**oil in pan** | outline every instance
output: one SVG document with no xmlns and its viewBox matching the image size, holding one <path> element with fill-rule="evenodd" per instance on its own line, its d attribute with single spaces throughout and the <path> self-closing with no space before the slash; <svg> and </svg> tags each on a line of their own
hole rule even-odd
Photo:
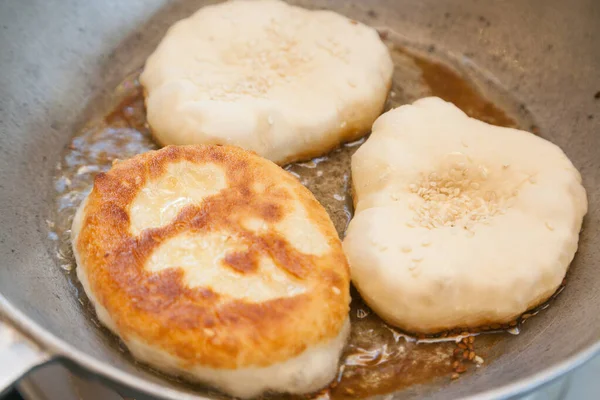
<svg viewBox="0 0 600 400">
<path fill-rule="evenodd" d="M 353 289 L 351 309 L 352 333 L 343 357 L 338 377 L 329 387 L 314 395 L 300 397 L 304 399 L 335 399 L 358 398 L 370 395 L 389 393 L 408 386 L 429 382 L 436 379 L 453 379 L 472 368 L 478 368 L 493 357 L 495 343 L 509 335 L 505 330 L 517 333 L 517 324 L 487 327 L 490 331 L 502 331 L 497 335 L 479 335 L 475 341 L 474 333 L 457 331 L 439 335 L 435 338 L 412 338 L 387 325 L 363 303 L 357 292 Z M 115 159 L 125 159 L 140 153 L 158 148 L 152 137 L 146 121 L 142 91 L 137 79 L 141 71 L 136 71 L 122 82 L 115 91 L 112 106 L 104 116 L 90 121 L 74 137 L 64 152 L 55 172 L 55 200 L 53 210 L 47 221 L 56 250 L 56 257 L 71 281 L 84 308 L 93 316 L 92 308 L 88 303 L 73 271 L 75 266 L 70 243 L 70 228 L 75 211 L 90 189 L 93 178 L 99 172 L 108 171 Z M 386 109 L 394 108 L 431 95 L 440 97 L 455 104 L 469 115 L 492 124 L 536 131 L 534 122 L 528 111 L 492 78 L 481 71 L 468 60 L 457 58 L 433 46 L 418 46 L 405 41 L 393 32 L 381 29 L 380 34 L 390 49 L 395 66 L 393 83 Z M 304 162 L 287 165 L 285 169 L 310 189 L 328 212 L 341 238 L 352 216 L 350 161 L 352 155 L 367 138 L 345 144 L 325 156 Z"/>
</svg>

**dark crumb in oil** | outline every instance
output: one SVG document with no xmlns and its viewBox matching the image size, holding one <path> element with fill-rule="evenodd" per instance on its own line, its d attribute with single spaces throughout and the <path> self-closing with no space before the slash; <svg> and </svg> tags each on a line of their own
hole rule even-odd
<svg viewBox="0 0 600 400">
<path fill-rule="evenodd" d="M 368 16 L 374 19 L 377 19 L 378 18 L 378 14 L 373 10 L 369 10 L 367 14 L 368 14 Z"/>
<path fill-rule="evenodd" d="M 483 16 L 479 16 L 479 18 L 478 18 L 480 22 L 484 23 L 486 27 L 487 27 L 491 26 L 491 22 L 486 18 Z"/>
<path fill-rule="evenodd" d="M 591 120 L 595 117 L 591 114 L 590 114 L 587 116 L 588 120 Z"/>
<path fill-rule="evenodd" d="M 600 99 L 600 91 L 599 91 L 595 93 L 594 98 L 595 99 L 597 100 Z"/>
<path fill-rule="evenodd" d="M 453 358 L 452 367 L 453 373 L 450 378 L 454 380 L 467 371 L 469 367 L 475 365 L 477 366 L 483 364 L 483 358 L 476 354 L 474 346 L 475 340 L 475 336 L 469 336 L 464 338 L 456 344 L 456 347 L 453 352 Z"/>
</svg>

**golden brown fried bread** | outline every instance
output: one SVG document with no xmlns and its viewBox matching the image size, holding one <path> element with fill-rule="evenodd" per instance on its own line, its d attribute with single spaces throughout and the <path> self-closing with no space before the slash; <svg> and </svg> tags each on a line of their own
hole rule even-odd
<svg viewBox="0 0 600 400">
<path fill-rule="evenodd" d="M 110 171 L 97 176 L 91 193 L 78 211 L 73 224 L 73 246 L 78 266 L 78 275 L 102 322 L 123 339 L 134 356 L 164 371 L 207 383 L 235 396 L 248 397 L 269 390 L 297 393 L 313 391 L 327 384 L 336 375 L 338 359 L 348 334 L 349 270 L 337 234 L 326 212 L 309 191 L 293 177 L 272 162 L 237 147 L 198 145 L 178 147 L 171 146 L 117 163 Z"/>
</svg>

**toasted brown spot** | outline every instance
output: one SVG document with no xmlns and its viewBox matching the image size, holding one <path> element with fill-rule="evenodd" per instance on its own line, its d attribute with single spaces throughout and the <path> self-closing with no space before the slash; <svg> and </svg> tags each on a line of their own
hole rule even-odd
<svg viewBox="0 0 600 400">
<path fill-rule="evenodd" d="M 280 206 L 276 204 L 271 203 L 261 204 L 259 211 L 258 212 L 261 218 L 269 222 L 275 222 L 281 220 L 283 216 L 283 212 Z"/>
<path fill-rule="evenodd" d="M 244 252 L 236 252 L 225 256 L 223 263 L 231 267 L 237 271 L 243 273 L 250 272 L 254 272 L 258 267 L 258 253 L 250 251 Z"/>
</svg>

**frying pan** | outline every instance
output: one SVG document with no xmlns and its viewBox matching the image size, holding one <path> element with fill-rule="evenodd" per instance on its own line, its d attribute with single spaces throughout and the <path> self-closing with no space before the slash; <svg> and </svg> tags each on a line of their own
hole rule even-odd
<svg viewBox="0 0 600 400">
<path fill-rule="evenodd" d="M 76 290 L 52 258 L 45 221 L 53 192 L 51 174 L 67 141 L 83 122 L 106 102 L 111 89 L 130 72 L 142 66 L 170 24 L 186 16 L 208 2 L 185 0 L 170 2 L 159 0 L 31 0 L 0 2 L 0 312 L 6 320 L 0 323 L 0 391 L 27 371 L 50 360 L 60 360 L 78 372 L 105 379 L 138 398 L 145 396 L 173 399 L 201 399 L 221 397 L 213 392 L 162 377 L 135 363 L 102 328 L 98 327 L 78 301 Z M 600 233 L 600 2 L 593 0 L 413 0 L 339 1 L 316 0 L 294 2 L 307 7 L 332 9 L 377 27 L 386 26 L 417 43 L 441 47 L 489 72 L 531 111 L 544 137 L 561 146 L 581 172 L 589 199 L 589 212 L 585 220 L 578 253 L 571 267 L 566 288 L 547 310 L 532 318 L 519 336 L 496 344 L 497 359 L 449 385 L 447 380 L 408 388 L 384 398 L 400 399 L 424 396 L 434 399 L 475 396 L 479 398 L 505 398 L 524 393 L 584 363 L 600 350 Z"/>
</svg>

